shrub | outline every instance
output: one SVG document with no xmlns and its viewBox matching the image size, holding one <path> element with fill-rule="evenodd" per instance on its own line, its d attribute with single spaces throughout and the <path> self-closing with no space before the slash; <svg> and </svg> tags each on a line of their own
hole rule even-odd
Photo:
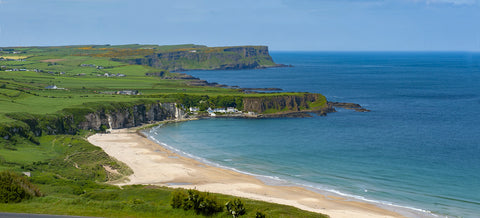
<svg viewBox="0 0 480 218">
<path fill-rule="evenodd" d="M 187 196 L 182 190 L 175 190 L 172 192 L 172 196 L 171 203 L 172 208 L 182 208 L 182 206 L 185 198 L 186 200 Z"/>
<path fill-rule="evenodd" d="M 107 132 L 105 131 L 109 128 L 104 124 L 103 123 L 100 127 L 100 132 Z"/>
<path fill-rule="evenodd" d="M 201 194 L 199 191 L 195 190 L 187 190 L 188 194 L 184 200 L 182 206 L 184 210 L 188 210 L 192 209 L 197 212 L 201 201 Z"/>
<path fill-rule="evenodd" d="M 211 193 L 202 193 L 203 197 L 202 201 L 200 203 L 198 210 L 195 212 L 206 215 L 211 215 L 215 213 L 220 212 L 224 209 L 223 208 L 220 203 L 219 204 L 215 196 L 210 194 Z"/>
<path fill-rule="evenodd" d="M 234 217 L 235 218 L 245 214 L 246 211 L 244 206 L 240 199 L 234 199 L 234 201 L 233 202 L 229 201 L 225 204 L 226 210 L 227 208 L 227 213 L 231 214 L 233 218 Z"/>
<path fill-rule="evenodd" d="M 32 198 L 37 196 L 42 196 L 42 194 L 37 187 L 32 184 L 24 177 L 15 173 L 8 171 L 0 172 L 0 203 L 17 203 L 23 200 Z"/>
<path fill-rule="evenodd" d="M 218 212 L 220 212 L 223 210 L 222 206 L 219 204 L 215 196 L 209 193 L 201 192 L 197 190 L 189 189 L 186 194 L 183 190 L 177 190 L 172 193 L 172 200 L 171 204 L 172 208 L 182 208 L 185 210 L 194 210 L 196 214 L 211 215 Z"/>
<path fill-rule="evenodd" d="M 267 216 L 261 212 L 258 212 L 257 210 L 255 218 L 264 218 Z"/>
</svg>

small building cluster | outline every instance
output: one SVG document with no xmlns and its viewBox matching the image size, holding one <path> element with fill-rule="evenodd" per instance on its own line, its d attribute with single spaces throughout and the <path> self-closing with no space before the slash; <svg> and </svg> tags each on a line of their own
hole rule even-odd
<svg viewBox="0 0 480 218">
<path fill-rule="evenodd" d="M 20 68 L 7 69 L 6 68 L 8 67 L 6 66 L 1 66 L 0 68 L 2 68 L 7 70 L 4 71 L 29 71 L 40 72 L 44 72 L 41 70 L 37 69 L 29 70 L 31 69 L 22 68 L 18 69 Z"/>
<path fill-rule="evenodd" d="M 93 64 L 82 64 L 79 66 L 84 67 L 90 67 L 99 69 L 103 69 L 106 67 L 101 66 L 97 66 Z"/>
<path fill-rule="evenodd" d="M 122 95 L 141 95 L 141 93 L 137 90 L 120 90 L 118 91 L 111 91 L 99 92 L 102 94 L 108 94 L 115 95 L 113 94 Z"/>
<path fill-rule="evenodd" d="M 37 73 L 41 73 L 45 71 L 39 69 L 35 69 L 31 70 L 32 69 L 21 68 L 6 69 L 7 67 L 5 66 L 0 66 L 1 69 L 5 69 L 6 72 L 21 72 L 32 71 Z M 47 73 L 52 75 L 56 74 L 63 75 L 67 73 L 65 72 L 59 72 L 49 71 L 45 73 Z"/>
<path fill-rule="evenodd" d="M 198 107 L 190 107 L 189 110 L 191 112 L 199 112 L 200 111 Z"/>
<path fill-rule="evenodd" d="M 9 69 L 4 71 L 31 71 L 29 70 L 24 68 L 18 69 L 19 68 L 15 68 L 13 69 Z"/>
<path fill-rule="evenodd" d="M 127 77 L 125 76 L 127 75 L 118 73 L 116 74 L 106 73 L 102 75 L 101 74 L 97 74 L 97 76 L 114 77 Z"/>
<path fill-rule="evenodd" d="M 139 94 L 138 90 L 123 90 L 121 91 L 117 91 L 116 94 L 127 95 L 139 95 Z"/>
<path fill-rule="evenodd" d="M 213 108 L 209 107 L 206 111 L 210 117 L 222 116 L 223 117 L 248 117 L 255 118 L 259 116 L 259 114 L 255 112 L 243 112 L 234 107 L 218 108 Z M 188 109 L 190 113 L 197 114 L 201 111 L 199 107 L 189 107 Z"/>
<path fill-rule="evenodd" d="M 47 89 L 56 89 L 54 90 L 59 89 L 63 90 L 66 88 L 60 88 L 55 85 L 51 85 L 44 88 Z"/>
<path fill-rule="evenodd" d="M 229 113 L 242 113 L 242 111 L 240 111 L 233 107 L 221 108 L 215 108 L 213 109 L 209 107 L 207 110 L 207 112 L 208 112 L 210 116 L 216 116 L 216 113 L 224 113 L 222 114 Z"/>
</svg>

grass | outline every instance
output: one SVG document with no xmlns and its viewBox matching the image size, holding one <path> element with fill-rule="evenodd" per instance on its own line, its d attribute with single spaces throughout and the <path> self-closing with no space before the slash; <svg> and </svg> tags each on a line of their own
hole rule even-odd
<svg viewBox="0 0 480 218">
<path fill-rule="evenodd" d="M 54 196 L 50 195 L 42 198 L 37 198 L 17 204 L 0 204 L 0 210 L 7 212 L 15 212 L 48 214 L 69 215 L 94 216 L 101 217 L 204 217 L 206 216 L 196 214 L 192 211 L 186 211 L 182 209 L 172 209 L 170 205 L 170 201 L 172 189 L 160 187 L 142 186 L 128 186 L 121 189 L 106 189 L 92 190 L 82 195 L 68 198 L 64 196 Z M 245 199 L 241 199 L 245 203 L 246 213 L 243 217 L 255 217 L 256 212 L 262 212 L 268 217 L 326 217 L 315 213 L 303 211 L 293 207 Z M 222 203 L 232 199 L 234 197 L 218 194 L 214 194 Z M 220 212 L 208 217 L 232 217 L 225 212 Z"/>
<path fill-rule="evenodd" d="M 211 87 L 206 87 L 186 86 L 184 81 L 176 80 L 166 80 L 154 77 L 138 76 L 116 77 L 112 78 L 92 76 L 74 77 L 76 76 L 53 76 L 29 71 L 27 72 L 10 72 L 0 71 L 0 114 L 0 123 L 9 120 L 4 118 L 6 113 L 21 111 L 30 113 L 39 114 L 54 113 L 64 108 L 79 105 L 88 102 L 99 102 L 114 101 L 123 102 L 134 101 L 143 98 L 151 99 L 153 94 L 159 96 L 166 94 L 183 93 L 210 95 L 239 94 L 237 90 Z M 120 90 L 137 90 L 143 94 L 142 96 L 133 96 L 104 94 Z M 130 66 L 119 68 L 117 72 L 126 73 L 130 70 L 143 75 L 144 66 Z M 54 90 L 44 89 L 51 84 L 64 89 Z M 162 96 L 157 98 L 161 100 Z"/>
</svg>

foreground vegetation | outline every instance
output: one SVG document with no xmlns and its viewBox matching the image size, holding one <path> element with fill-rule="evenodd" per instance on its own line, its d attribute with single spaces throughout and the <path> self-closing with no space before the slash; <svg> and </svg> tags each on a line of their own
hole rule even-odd
<svg viewBox="0 0 480 218">
<path fill-rule="evenodd" d="M 235 199 L 230 196 L 189 191 L 209 202 L 218 202 L 215 212 L 207 213 L 187 209 L 195 206 L 171 202 L 181 192 L 169 188 L 135 185 L 120 188 L 110 184 L 123 180 L 132 173 L 127 166 L 107 155 L 103 150 L 88 143 L 85 137 L 96 132 L 91 129 L 83 129 L 78 126 L 86 114 L 101 111 L 106 112 L 124 109 L 128 112 L 133 105 L 163 102 L 176 102 L 179 107 L 198 107 L 204 110 L 209 107 L 229 107 L 244 108 L 244 102 L 254 102 L 261 98 L 265 104 L 273 104 L 271 108 L 258 107 L 265 113 L 283 112 L 290 109 L 271 101 L 281 96 L 303 96 L 303 93 L 268 93 L 246 94 L 239 90 L 201 83 L 183 74 L 170 71 L 176 69 L 214 69 L 219 66 L 228 66 L 241 64 L 254 67 L 273 65 L 273 61 L 259 54 L 260 58 L 253 56 L 240 58 L 234 55 L 242 47 L 224 48 L 211 48 L 195 45 L 160 46 L 152 45 L 132 45 L 116 46 L 105 45 L 101 46 L 25 47 L 0 48 L 0 198 L 9 200 L 0 200 L 0 211 L 11 212 L 60 214 L 111 217 L 193 217 L 207 215 L 215 217 L 235 217 L 244 213 L 246 217 L 318 217 L 319 214 L 302 211 L 292 207 L 244 199 Z M 321 108 L 327 103 L 322 95 L 317 101 L 299 105 L 294 109 Z M 184 55 L 179 60 L 171 60 L 165 57 L 172 53 Z M 191 61 L 190 57 L 209 57 L 203 61 Z M 249 48 L 250 55 L 263 48 Z M 108 127 L 103 125 L 95 131 L 104 131 Z"/>
<path fill-rule="evenodd" d="M 90 144 L 78 135 L 40 136 L 40 144 L 36 145 L 26 140 L 12 144 L 2 141 L 0 169 L 12 171 L 23 180 L 27 180 L 37 187 L 43 197 L 27 198 L 19 203 L 0 203 L 0 211 L 7 212 L 62 214 L 105 217 L 200 217 L 206 215 L 214 217 L 232 217 L 231 213 L 224 207 L 227 202 L 234 202 L 235 197 L 218 194 L 209 193 L 210 198 L 215 199 L 217 208 L 216 213 L 205 213 L 173 206 L 176 201 L 172 200 L 177 195 L 173 193 L 185 193 L 187 192 L 163 187 L 135 185 L 119 187 L 108 184 L 112 182 L 122 180 L 131 173 L 130 169 L 123 164 L 110 157 L 99 148 Z M 245 199 L 241 199 L 245 212 L 245 217 L 255 217 L 257 213 L 263 214 L 267 217 L 319 217 L 317 213 L 306 212 L 293 207 Z M 19 176 L 21 172 L 29 172 L 32 177 Z M 208 195 L 194 190 L 189 190 L 199 195 Z"/>
</svg>

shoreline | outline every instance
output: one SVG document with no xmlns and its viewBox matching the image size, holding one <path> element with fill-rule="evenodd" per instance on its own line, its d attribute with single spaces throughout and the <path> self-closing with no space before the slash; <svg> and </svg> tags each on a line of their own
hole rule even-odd
<svg viewBox="0 0 480 218">
<path fill-rule="evenodd" d="M 305 187 L 293 186 L 280 186 L 268 185 L 256 177 L 225 168 L 208 165 L 192 158 L 183 156 L 149 139 L 144 135 L 137 132 L 137 128 L 113 130 L 111 134 L 96 134 L 88 137 L 88 141 L 94 145 L 102 148 L 107 154 L 128 165 L 135 172 L 128 177 L 129 181 L 113 183 L 120 186 L 138 184 L 164 186 L 174 188 L 196 189 L 201 191 L 205 191 L 230 195 L 269 202 L 293 206 L 300 209 L 325 214 L 334 217 L 406 217 L 394 210 L 385 209 L 374 204 L 349 199 L 338 196 L 325 194 L 313 191 Z"/>
<path fill-rule="evenodd" d="M 221 165 L 183 151 L 159 141 L 144 130 L 151 130 L 155 128 L 162 128 L 166 125 L 173 123 L 204 119 L 206 118 L 197 117 L 193 119 L 185 119 L 170 121 L 162 121 L 153 126 L 146 128 L 141 128 L 142 131 L 136 131 L 140 136 L 144 137 L 160 146 L 165 148 L 179 155 L 199 162 L 211 166 L 253 177 L 263 183 L 264 185 L 278 187 L 295 187 L 304 189 L 318 194 L 328 198 L 340 199 L 344 201 L 351 201 L 369 204 L 388 211 L 393 212 L 402 217 L 429 218 L 438 217 L 438 215 L 426 210 L 413 207 L 398 205 L 388 202 L 379 201 L 365 198 L 361 196 L 357 196 L 343 193 L 335 190 L 329 190 L 318 188 L 313 186 L 277 178 L 274 176 L 263 175 L 252 173 Z M 219 116 L 217 117 L 207 117 L 207 119 L 226 118 L 234 118 L 236 117 L 224 116 L 226 117 Z M 358 109 L 367 110 L 357 104 L 351 103 L 341 103 L 339 104 L 354 105 L 358 105 Z M 340 106 L 341 108 L 363 112 L 361 111 L 355 110 L 355 106 L 347 108 Z M 262 117 L 260 118 L 253 118 L 256 119 L 262 119 L 267 117 Z M 338 102 L 333 102 L 333 104 L 338 104 Z M 308 209 L 303 209 L 306 210 L 316 212 Z M 301 113 L 309 113 L 307 112 L 298 112 Z M 241 117 L 241 119 L 245 119 L 245 117 Z M 261 199 L 261 201 L 267 201 L 262 199 Z"/>
</svg>

